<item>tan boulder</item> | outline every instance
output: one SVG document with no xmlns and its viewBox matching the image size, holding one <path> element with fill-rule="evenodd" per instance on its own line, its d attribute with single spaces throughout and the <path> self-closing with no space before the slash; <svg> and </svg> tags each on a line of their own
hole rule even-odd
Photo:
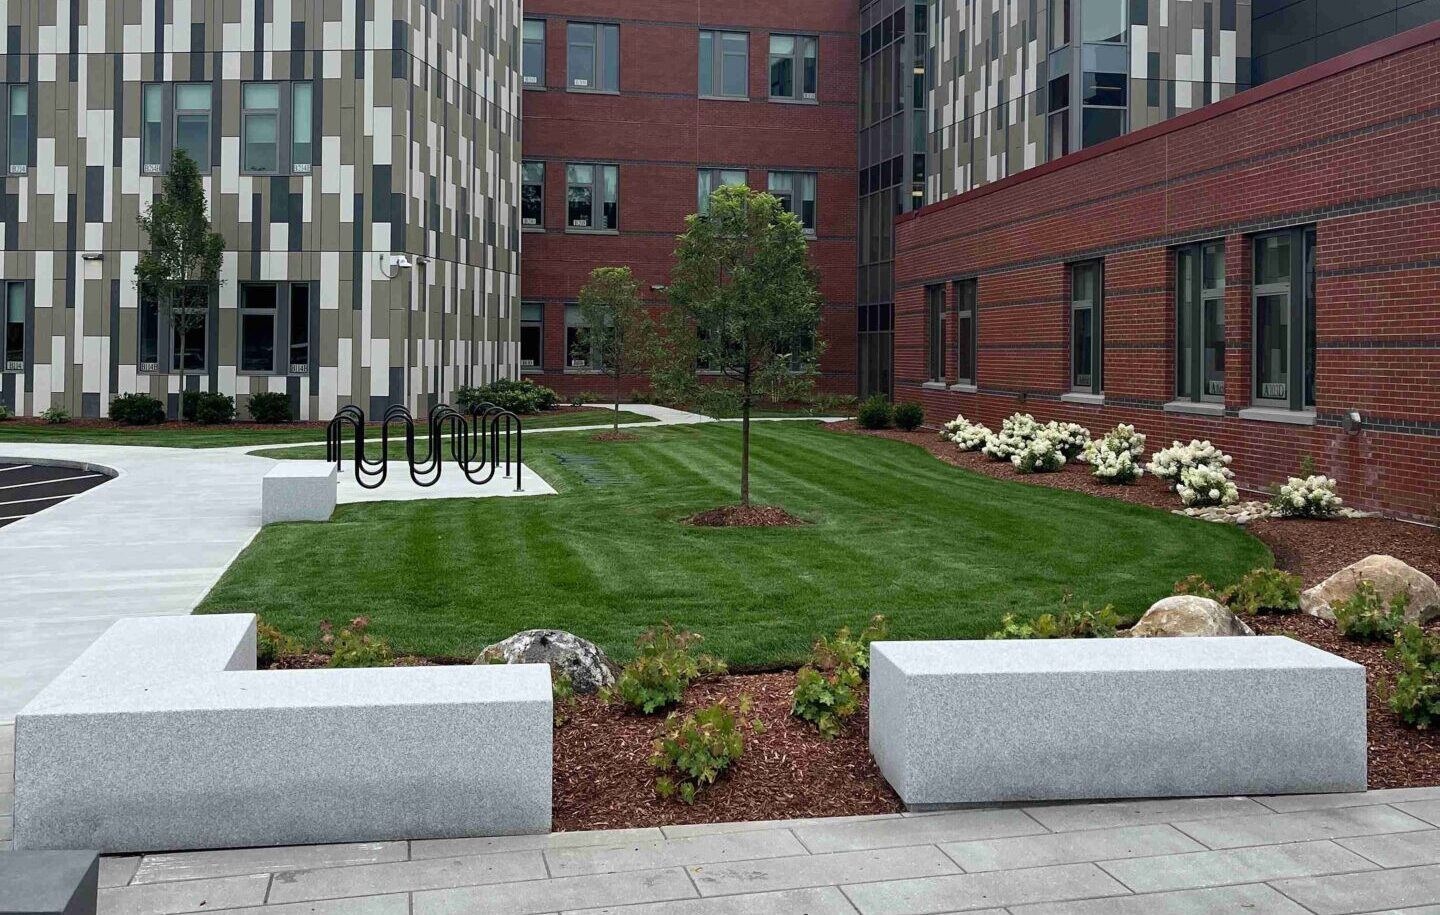
<svg viewBox="0 0 1440 915">
<path fill-rule="evenodd" d="M 1440 587 L 1431 577 L 1399 560 L 1387 555 L 1371 555 L 1337 572 L 1316 586 L 1301 593 L 1301 611 L 1323 619 L 1334 620 L 1333 603 L 1351 598 L 1359 581 L 1370 581 L 1378 593 L 1388 601 L 1402 591 L 1409 595 L 1409 603 L 1405 613 L 1406 620 L 1424 623 L 1440 616 Z"/>
<path fill-rule="evenodd" d="M 1215 600 L 1192 595 L 1176 595 L 1159 600 L 1149 608 L 1139 621 L 1127 634 L 1133 637 L 1190 637 L 1255 635 L 1254 631 L 1234 614 Z"/>
</svg>

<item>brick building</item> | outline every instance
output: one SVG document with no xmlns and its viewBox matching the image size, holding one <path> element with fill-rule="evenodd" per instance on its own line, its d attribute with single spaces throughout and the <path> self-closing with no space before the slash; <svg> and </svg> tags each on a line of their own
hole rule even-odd
<svg viewBox="0 0 1440 915">
<path fill-rule="evenodd" d="M 1337 478 L 1351 502 L 1413 517 L 1432 518 L 1440 502 L 1440 175 L 1433 150 L 1440 146 L 1440 24 L 1433 23 L 1292 73 L 1222 101 L 901 216 L 896 229 L 896 398 L 923 402 L 934 419 L 959 414 L 993 425 L 1016 409 L 1097 429 L 1132 421 L 1155 442 L 1206 437 L 1234 455 L 1239 483 L 1261 488 L 1295 472 L 1304 456 Z"/>
<path fill-rule="evenodd" d="M 822 335 L 828 343 L 819 364 L 822 389 L 852 394 L 855 385 L 856 163 L 858 8 L 855 0 L 821 0 L 799 4 L 744 0 L 729 3 L 629 2 L 622 0 L 532 0 L 525 5 L 524 156 L 521 357 L 522 373 L 563 393 L 610 388 L 571 344 L 580 315 L 574 303 L 592 268 L 604 265 L 632 266 L 649 301 L 662 306 L 677 236 L 712 187 L 737 181 L 784 196 L 812 231 L 811 258 L 821 272 Z M 644 377 L 627 380 L 627 389 L 646 387 Z"/>
</svg>

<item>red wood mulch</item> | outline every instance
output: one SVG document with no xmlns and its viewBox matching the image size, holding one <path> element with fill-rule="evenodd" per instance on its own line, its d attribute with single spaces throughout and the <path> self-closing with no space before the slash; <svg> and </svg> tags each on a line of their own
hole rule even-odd
<svg viewBox="0 0 1440 915">
<path fill-rule="evenodd" d="M 729 506 L 700 512 L 685 519 L 682 523 L 700 527 L 778 527 L 804 525 L 810 523 L 788 513 L 783 509 L 771 506 Z"/>
</svg>

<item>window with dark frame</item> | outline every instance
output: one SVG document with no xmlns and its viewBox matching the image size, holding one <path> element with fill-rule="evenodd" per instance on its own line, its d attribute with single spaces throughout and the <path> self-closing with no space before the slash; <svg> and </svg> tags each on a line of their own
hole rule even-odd
<svg viewBox="0 0 1440 915">
<path fill-rule="evenodd" d="M 139 304 L 138 370 L 143 373 L 159 372 L 159 312 L 157 304 L 153 297 L 142 295 Z"/>
<path fill-rule="evenodd" d="M 590 91 L 618 92 L 619 56 L 619 25 L 603 23 L 571 22 L 567 24 L 567 54 L 568 84 L 571 89 Z"/>
<path fill-rule="evenodd" d="M 288 364 L 287 369 L 289 374 L 303 374 L 309 371 L 310 355 L 310 313 L 311 291 L 309 282 L 297 282 L 289 284 L 290 294 L 289 333 L 288 346 Z"/>
<path fill-rule="evenodd" d="M 748 75 L 748 34 L 743 32 L 703 30 L 699 32 L 698 93 L 703 97 L 733 98 L 744 99 L 749 98 Z"/>
<path fill-rule="evenodd" d="M 1309 226 L 1258 235 L 1253 238 L 1252 336 L 1254 389 L 1252 395 L 1255 405 L 1303 412 L 1315 405 L 1315 227 Z"/>
<path fill-rule="evenodd" d="M 541 229 L 544 225 L 544 195 L 545 163 L 537 161 L 525 161 L 522 165 L 521 219 L 523 229 Z"/>
<path fill-rule="evenodd" d="M 242 156 L 241 173 L 264 174 L 278 174 L 280 161 L 280 84 L 260 82 L 242 84 L 241 141 Z"/>
<path fill-rule="evenodd" d="M 245 283 L 239 287 L 239 355 L 238 370 L 243 373 L 274 374 L 276 369 L 278 326 L 278 287 L 270 283 Z"/>
<path fill-rule="evenodd" d="M 157 83 L 144 85 L 142 92 L 142 123 L 141 150 L 142 172 L 146 174 L 158 174 L 164 171 L 165 161 L 165 85 Z"/>
<path fill-rule="evenodd" d="M 602 367 L 599 351 L 594 345 L 588 332 L 589 327 L 578 304 L 567 304 L 565 312 L 565 331 L 566 363 L 567 369 L 581 371 L 599 371 Z"/>
<path fill-rule="evenodd" d="M 945 367 L 944 315 L 945 304 L 944 285 L 926 287 L 926 335 L 928 379 L 932 382 L 944 381 Z"/>
<path fill-rule="evenodd" d="M 24 351 L 26 308 L 28 294 L 26 280 L 12 280 L 4 282 L 5 288 L 3 321 L 3 336 L 0 336 L 0 346 L 3 346 L 3 359 L 0 359 L 0 371 L 11 372 L 20 372 L 24 370 Z"/>
<path fill-rule="evenodd" d="M 211 167 L 210 153 L 212 134 L 212 86 L 208 83 L 171 83 L 173 106 L 173 149 L 183 149 L 196 164 L 200 172 L 207 173 Z"/>
<path fill-rule="evenodd" d="M 1103 390 L 1103 264 L 1100 260 L 1071 265 L 1071 382 L 1073 391 L 1080 393 L 1102 394 Z"/>
<path fill-rule="evenodd" d="M 520 341 L 520 366 L 522 370 L 543 368 L 543 320 L 544 306 L 540 303 L 522 303 L 521 308 Z"/>
<path fill-rule="evenodd" d="M 956 384 L 977 384 L 978 344 L 978 280 L 968 279 L 954 283 L 956 315 Z"/>
<path fill-rule="evenodd" d="M 526 18 L 523 24 L 523 49 L 522 53 L 523 85 L 528 88 L 536 88 L 545 86 L 545 41 L 546 25 L 545 20 Z"/>
<path fill-rule="evenodd" d="M 612 231 L 618 229 L 618 166 L 584 163 L 567 165 L 567 229 L 581 231 Z"/>
<path fill-rule="evenodd" d="M 198 295 L 187 296 L 187 301 L 173 306 L 180 314 L 198 314 L 198 321 L 171 322 L 171 371 L 194 373 L 205 372 L 208 368 L 208 326 L 210 317 L 206 291 L 200 290 Z"/>
<path fill-rule="evenodd" d="M 774 99 L 808 101 L 816 100 L 818 95 L 818 37 L 811 35 L 771 34 L 769 49 L 770 97 Z"/>
<path fill-rule="evenodd" d="M 291 96 L 291 150 L 290 170 L 297 174 L 310 173 L 314 164 L 314 145 L 313 141 L 314 125 L 313 100 L 314 88 L 312 81 L 290 82 Z"/>
<path fill-rule="evenodd" d="M 768 176 L 768 192 L 777 197 L 787 211 L 799 216 L 806 234 L 813 236 L 816 234 L 817 215 L 817 203 L 816 196 L 817 174 L 802 172 L 781 172 L 771 171 Z"/>
<path fill-rule="evenodd" d="M 29 169 L 31 121 L 29 85 L 23 84 L 11 84 L 6 87 L 5 141 L 7 173 L 13 175 L 24 175 Z"/>
<path fill-rule="evenodd" d="M 1213 241 L 1180 247 L 1176 253 L 1176 395 L 1178 400 L 1223 402 L 1225 390 L 1225 254 L 1223 241 Z"/>
<path fill-rule="evenodd" d="M 697 202 L 697 213 L 703 215 L 708 213 L 710 198 L 714 191 L 727 186 L 747 186 L 749 176 L 745 170 L 729 169 L 700 169 L 698 173 Z"/>
</svg>

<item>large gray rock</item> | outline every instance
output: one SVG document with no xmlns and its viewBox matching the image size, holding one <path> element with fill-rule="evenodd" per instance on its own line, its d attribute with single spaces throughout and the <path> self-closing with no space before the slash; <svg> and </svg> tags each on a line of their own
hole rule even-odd
<svg viewBox="0 0 1440 915">
<path fill-rule="evenodd" d="M 1133 637 L 1186 637 L 1253 636 L 1255 632 L 1234 614 L 1214 600 L 1193 595 L 1176 595 L 1159 600 L 1151 606 L 1128 634 Z"/>
<path fill-rule="evenodd" d="M 1323 619 L 1334 620 L 1333 604 L 1353 597 L 1359 581 L 1369 581 L 1387 601 L 1402 591 L 1409 595 L 1409 604 L 1405 613 L 1406 620 L 1425 623 L 1440 617 L 1440 586 L 1428 575 L 1389 555 L 1371 555 L 1337 572 L 1318 585 L 1301 593 L 1301 611 Z"/>
<path fill-rule="evenodd" d="M 475 663 L 545 663 L 554 671 L 568 675 L 576 693 L 588 694 L 615 683 L 615 669 L 613 664 L 597 645 L 571 633 L 559 630 L 538 629 L 523 631 L 484 649 Z"/>
</svg>

